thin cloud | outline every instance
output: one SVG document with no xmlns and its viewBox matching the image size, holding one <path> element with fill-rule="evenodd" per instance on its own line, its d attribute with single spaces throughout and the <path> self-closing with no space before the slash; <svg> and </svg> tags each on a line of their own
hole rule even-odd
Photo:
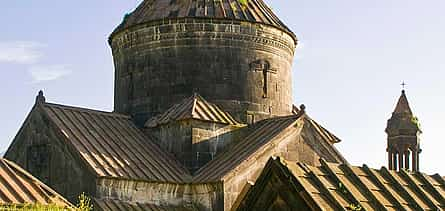
<svg viewBox="0 0 445 211">
<path fill-rule="evenodd" d="M 0 42 L 0 63 L 7 63 L 28 64 L 32 64 L 38 62 L 42 58 L 43 54 L 42 49 L 45 45 L 35 42 L 27 42 L 15 41 L 13 42 Z"/>
<path fill-rule="evenodd" d="M 33 66 L 28 69 L 28 71 L 31 75 L 33 80 L 33 83 L 37 83 L 41 82 L 52 81 L 68 75 L 72 73 L 71 69 L 66 65 L 41 65 L 37 66 Z"/>
</svg>

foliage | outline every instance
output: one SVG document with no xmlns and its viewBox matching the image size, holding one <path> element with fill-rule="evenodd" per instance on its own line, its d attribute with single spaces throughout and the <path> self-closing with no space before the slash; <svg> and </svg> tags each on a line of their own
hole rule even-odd
<svg viewBox="0 0 445 211">
<path fill-rule="evenodd" d="M 79 201 L 77 206 L 77 210 L 80 211 L 89 211 L 93 210 L 93 206 L 91 202 L 91 199 L 84 193 L 83 193 L 78 197 Z"/>
<path fill-rule="evenodd" d="M 422 128 L 420 127 L 420 123 L 417 117 L 415 116 L 414 115 L 411 119 L 411 122 L 416 125 L 418 129 Z"/>
<path fill-rule="evenodd" d="M 79 201 L 77 207 L 61 207 L 57 205 L 53 204 L 46 205 L 38 204 L 13 205 L 4 205 L 0 206 L 0 211 L 91 211 L 93 210 L 93 206 L 91 202 L 91 199 L 84 193 L 83 193 L 78 197 Z"/>
<path fill-rule="evenodd" d="M 238 0 L 241 5 L 243 6 L 247 6 L 248 5 L 248 1 L 250 0 Z"/>
<path fill-rule="evenodd" d="M 359 204 L 349 204 L 347 208 L 349 209 L 347 210 L 357 211 L 361 211 L 363 210 L 361 205 Z M 339 182 L 338 185 L 338 190 L 342 193 L 346 195 L 349 193 L 350 195 L 349 191 L 348 191 L 343 183 Z"/>
<path fill-rule="evenodd" d="M 33 204 L 26 204 L 24 205 L 14 205 L 0 206 L 0 210 L 17 211 L 67 211 L 71 209 L 64 208 L 56 205 L 51 205 Z"/>
<path fill-rule="evenodd" d="M 339 191 L 340 191 L 344 194 L 347 194 L 348 192 L 346 188 L 343 184 L 343 183 L 340 182 L 338 185 Z"/>
<path fill-rule="evenodd" d="M 348 207 L 349 210 L 357 211 L 361 211 L 362 209 L 361 205 L 350 204 Z"/>
</svg>

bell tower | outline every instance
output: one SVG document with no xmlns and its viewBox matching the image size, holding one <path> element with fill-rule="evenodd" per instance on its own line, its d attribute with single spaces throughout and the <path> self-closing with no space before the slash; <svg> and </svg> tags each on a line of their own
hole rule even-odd
<svg viewBox="0 0 445 211">
<path fill-rule="evenodd" d="M 408 102 L 405 91 L 403 89 L 395 109 L 387 123 L 386 132 L 388 136 L 387 141 L 388 163 L 388 168 L 391 170 L 402 170 L 402 169 L 414 171 L 419 171 L 419 155 L 421 151 L 420 146 L 420 141 L 419 137 L 422 132 L 419 125 L 417 117 L 414 116 Z"/>
</svg>

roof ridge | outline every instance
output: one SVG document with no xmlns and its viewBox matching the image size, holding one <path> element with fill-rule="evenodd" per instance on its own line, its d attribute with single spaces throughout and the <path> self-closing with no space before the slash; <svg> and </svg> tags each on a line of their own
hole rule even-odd
<svg viewBox="0 0 445 211">
<path fill-rule="evenodd" d="M 43 105 L 45 106 L 52 107 L 57 107 L 57 108 L 73 110 L 81 112 L 94 113 L 100 114 L 109 115 L 122 118 L 131 119 L 131 117 L 127 115 L 119 113 L 112 111 L 105 111 L 94 109 L 76 106 L 66 105 L 54 103 L 45 102 Z"/>
<path fill-rule="evenodd" d="M 196 112 L 195 112 L 197 104 L 198 98 L 200 99 L 200 95 L 196 93 L 194 93 L 193 98 L 193 102 L 191 110 L 191 118 L 195 118 Z"/>
<path fill-rule="evenodd" d="M 339 138 L 334 134 L 324 127 L 319 123 L 312 118 L 307 115 L 305 115 L 305 118 L 307 118 L 311 124 L 315 126 L 318 131 L 324 136 L 326 136 L 327 139 L 333 140 L 334 143 L 340 143 L 341 141 L 341 139 Z"/>
<path fill-rule="evenodd" d="M 162 113 L 150 119 L 145 123 L 145 127 L 153 128 L 158 126 L 167 124 L 173 121 L 178 121 L 190 119 L 194 119 L 208 122 L 212 122 L 230 125 L 243 125 L 234 119 L 231 114 L 221 109 L 218 105 L 208 101 L 203 97 L 197 93 L 194 93 L 192 96 L 184 99 L 178 103 L 175 104 Z"/>
</svg>

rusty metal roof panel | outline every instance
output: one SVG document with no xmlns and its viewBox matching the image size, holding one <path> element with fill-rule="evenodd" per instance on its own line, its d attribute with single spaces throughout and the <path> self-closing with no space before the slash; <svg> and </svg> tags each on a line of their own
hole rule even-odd
<svg viewBox="0 0 445 211">
<path fill-rule="evenodd" d="M 193 119 L 223 124 L 232 125 L 243 125 L 239 123 L 228 113 L 219 108 L 218 106 L 205 100 L 204 98 L 197 94 L 190 97 L 185 99 L 181 102 L 172 106 L 172 107 L 163 113 L 159 115 L 154 117 L 146 122 L 145 127 L 156 127 L 160 125 L 167 124 L 171 122 L 185 120 L 189 119 Z"/>
<path fill-rule="evenodd" d="M 73 207 L 68 201 L 51 189 L 20 167 L 12 162 L 2 158 L 0 158 L 0 206 L 32 204 L 50 205 L 55 205 L 63 207 Z"/>
<path fill-rule="evenodd" d="M 122 178 L 149 181 L 178 182 L 184 182 L 190 177 L 188 172 L 169 154 L 160 149 L 154 142 L 154 137 L 148 137 L 139 129 L 134 125 L 128 116 L 123 115 L 110 112 L 97 111 L 88 109 L 45 103 L 43 107 L 46 113 L 66 139 L 67 143 L 73 146 L 78 152 L 80 156 L 98 177 Z"/>
<path fill-rule="evenodd" d="M 197 209 L 194 209 L 182 206 L 157 205 L 152 204 L 142 203 L 125 202 L 120 200 L 112 199 L 93 199 L 94 207 L 95 210 L 106 211 L 129 211 L 127 210 L 136 211 L 192 211 Z"/>
<path fill-rule="evenodd" d="M 360 207 L 366 210 L 435 210 L 442 209 L 445 205 L 444 188 L 445 183 L 439 175 L 431 176 L 416 172 L 401 171 L 401 172 L 390 171 L 385 168 L 379 170 L 371 169 L 365 165 L 362 167 L 355 167 L 345 164 L 326 163 L 322 159 L 320 167 L 314 167 L 301 163 L 296 163 L 280 161 L 292 174 L 309 195 L 322 209 L 331 210 L 336 208 L 349 210 L 354 208 Z"/>
<path fill-rule="evenodd" d="M 265 24 L 277 27 L 290 33 L 293 34 L 289 29 L 262 0 L 247 0 L 245 5 L 238 0 L 145 0 L 131 13 L 126 15 L 122 23 L 114 32 L 140 24 L 152 21 L 173 18 L 209 18 L 235 20 L 252 22 Z"/>
</svg>

